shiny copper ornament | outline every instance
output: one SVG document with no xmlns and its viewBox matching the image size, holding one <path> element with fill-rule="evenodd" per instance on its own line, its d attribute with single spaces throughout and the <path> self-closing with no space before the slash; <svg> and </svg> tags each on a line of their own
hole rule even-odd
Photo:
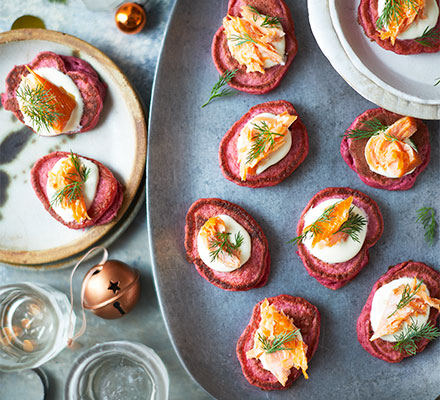
<svg viewBox="0 0 440 400">
<path fill-rule="evenodd" d="M 140 32 L 143 28 L 146 22 L 146 13 L 142 6 L 138 5 L 140 4 L 129 2 L 131 3 L 126 3 L 120 6 L 116 12 L 115 17 L 115 21 L 118 28 L 123 32 L 129 34 L 134 34 Z"/>
<path fill-rule="evenodd" d="M 84 308 L 89 309 L 98 316 L 107 319 L 114 319 L 119 318 L 131 311 L 138 301 L 140 291 L 139 272 L 124 263 L 116 260 L 108 260 L 104 264 L 100 264 L 93 267 L 86 275 L 83 282 L 84 300 Z"/>
</svg>

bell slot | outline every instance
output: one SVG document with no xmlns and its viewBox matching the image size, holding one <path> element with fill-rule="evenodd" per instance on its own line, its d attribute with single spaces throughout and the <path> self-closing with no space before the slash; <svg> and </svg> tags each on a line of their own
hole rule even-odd
<svg viewBox="0 0 440 400">
<path fill-rule="evenodd" d="M 126 314 L 126 313 L 122 308 L 119 302 L 114 302 L 113 304 L 113 308 L 114 306 L 121 314 L 122 315 Z"/>
<path fill-rule="evenodd" d="M 97 267 L 96 265 L 94 272 L 93 271 L 92 276 L 96 275 L 102 271 L 103 267 L 102 265 L 98 265 Z"/>
</svg>

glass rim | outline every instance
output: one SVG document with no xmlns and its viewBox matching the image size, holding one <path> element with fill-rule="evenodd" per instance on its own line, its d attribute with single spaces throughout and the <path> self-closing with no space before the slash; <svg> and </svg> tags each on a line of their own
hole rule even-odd
<svg viewBox="0 0 440 400">
<path fill-rule="evenodd" d="M 97 344 L 87 350 L 76 359 L 67 377 L 64 394 L 66 400 L 78 400 L 82 397 L 79 391 L 80 380 L 87 374 L 87 368 L 96 361 L 110 354 L 118 354 L 127 358 L 141 365 L 148 373 L 156 386 L 156 390 L 153 399 L 168 399 L 169 383 L 169 378 L 167 370 L 163 362 L 154 350 L 143 344 L 139 343 L 121 340 L 117 340 Z"/>
</svg>

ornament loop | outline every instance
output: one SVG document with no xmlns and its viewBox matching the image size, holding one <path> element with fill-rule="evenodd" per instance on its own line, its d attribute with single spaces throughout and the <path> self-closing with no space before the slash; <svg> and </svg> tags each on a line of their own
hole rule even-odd
<svg viewBox="0 0 440 400">
<path fill-rule="evenodd" d="M 87 280 L 92 276 L 96 269 L 94 268 L 87 274 L 84 280 L 81 291 L 81 299 L 82 321 L 81 328 L 75 336 L 74 333 L 75 328 L 72 323 L 73 305 L 73 276 L 77 269 L 84 260 L 92 253 L 97 250 L 103 250 L 103 255 L 101 260 L 98 264 L 98 266 L 102 266 L 107 261 L 108 257 L 108 252 L 106 248 L 101 246 L 97 246 L 89 250 L 77 263 L 73 269 L 71 273 L 70 280 L 70 302 L 71 304 L 69 320 L 69 338 L 67 342 L 67 345 L 70 349 L 73 345 L 74 341 L 80 337 L 85 332 L 86 328 L 86 318 L 84 308 L 84 294 Z"/>
</svg>

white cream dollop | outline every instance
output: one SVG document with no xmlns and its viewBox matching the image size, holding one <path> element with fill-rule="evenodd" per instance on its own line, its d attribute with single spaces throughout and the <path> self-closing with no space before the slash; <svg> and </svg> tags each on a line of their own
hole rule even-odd
<svg viewBox="0 0 440 400">
<path fill-rule="evenodd" d="M 397 37 L 398 39 L 403 40 L 415 39 L 421 37 L 426 30 L 434 27 L 437 23 L 439 16 L 439 8 L 436 0 L 426 0 L 425 7 L 425 11 L 424 11 L 426 18 L 422 19 L 418 17 L 417 21 L 413 22 L 407 30 L 401 33 Z M 378 15 L 381 15 L 385 6 L 386 0 L 378 0 Z"/>
<path fill-rule="evenodd" d="M 350 236 L 345 240 L 340 241 L 331 247 L 322 247 L 316 245 L 312 248 L 313 235 L 308 235 L 302 242 L 309 252 L 320 260 L 330 264 L 346 262 L 356 256 L 362 248 L 367 233 L 368 223 L 368 216 L 363 210 L 353 204 L 352 203 L 353 212 L 365 218 L 367 222 L 358 234 L 359 242 L 354 241 Z M 304 217 L 304 228 L 312 224 L 320 217 L 327 208 L 344 199 L 340 198 L 331 198 L 320 203 L 315 207 L 310 208 Z"/>
<path fill-rule="evenodd" d="M 243 242 L 239 248 L 240 252 L 239 259 L 240 257 L 240 267 L 247 262 L 251 254 L 251 239 L 249 234 L 243 226 L 230 216 L 222 214 L 223 215 L 218 215 L 223 221 L 225 225 L 225 232 L 231 233 L 230 238 L 232 244 L 236 234 L 240 232 L 243 237 Z M 229 268 L 217 260 L 217 259 L 211 262 L 210 249 L 205 244 L 199 230 L 197 241 L 198 252 L 203 262 L 209 267 L 220 272 L 231 272 L 238 268 Z"/>
<path fill-rule="evenodd" d="M 50 68 L 44 67 L 45 68 L 36 69 L 34 72 L 46 79 L 58 87 L 62 87 L 75 98 L 76 105 L 63 131 L 64 132 L 73 132 L 77 131 L 81 128 L 80 123 L 83 112 L 84 104 L 80 91 L 72 79 L 67 75 L 54 68 Z M 17 96 L 18 103 L 23 115 L 24 123 L 37 132 L 36 126 L 32 120 L 27 114 L 23 112 L 23 101 Z M 20 91 L 26 85 L 33 87 L 35 84 L 36 80 L 33 74 L 28 74 L 21 81 L 17 91 Z M 43 127 L 38 133 L 44 136 L 53 136 L 58 134 L 52 127 L 48 130 Z"/>
<path fill-rule="evenodd" d="M 90 171 L 84 184 L 83 188 L 83 192 L 86 208 L 88 210 L 93 202 L 98 184 L 99 180 L 99 170 L 97 165 L 91 161 L 80 157 L 78 157 L 82 165 Z M 75 221 L 72 209 L 68 208 L 64 208 L 58 203 L 54 203 L 51 208 L 66 222 L 70 222 Z M 57 191 L 50 184 L 48 179 L 46 186 L 46 191 L 49 203 Z M 69 157 L 65 157 L 58 160 L 48 174 L 51 172 L 57 174 L 61 167 L 62 162 Z"/>
<path fill-rule="evenodd" d="M 277 149 L 269 154 L 257 164 L 256 175 L 260 174 L 273 165 L 280 161 L 288 154 L 292 144 L 292 137 L 290 129 L 288 129 L 288 132 L 285 136 L 285 140 L 283 144 Z M 245 131 L 245 127 L 252 129 L 254 123 L 257 118 L 276 118 L 276 115 L 272 113 L 260 113 L 247 122 L 247 123 L 240 133 L 240 134 L 237 140 L 237 150 L 247 145 L 246 135 L 241 133 Z"/>
<path fill-rule="evenodd" d="M 401 294 L 397 295 L 393 293 L 393 290 L 402 285 L 412 285 L 414 281 L 414 278 L 404 277 L 392 281 L 380 287 L 374 294 L 370 314 L 370 320 L 373 331 L 376 332 L 377 329 L 382 318 L 391 314 L 395 309 L 397 304 L 401 298 Z M 396 342 L 395 335 L 399 335 L 403 330 L 407 328 L 408 324 L 404 322 L 399 330 L 393 334 L 382 336 L 380 339 L 391 342 Z M 426 314 L 412 317 L 419 327 L 428 321 L 430 307 L 428 307 Z M 429 294 L 427 287 L 426 291 L 429 296 Z"/>
</svg>

